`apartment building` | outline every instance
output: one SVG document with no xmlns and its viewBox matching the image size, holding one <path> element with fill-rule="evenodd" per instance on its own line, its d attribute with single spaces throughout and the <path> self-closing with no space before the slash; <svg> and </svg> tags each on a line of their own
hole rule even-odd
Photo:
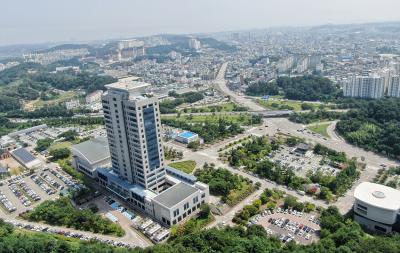
<svg viewBox="0 0 400 253">
<path fill-rule="evenodd" d="M 344 83 L 343 88 L 343 95 L 346 97 L 369 98 L 382 98 L 385 94 L 386 85 L 385 84 L 385 78 L 378 76 L 353 76 L 348 82 Z"/>
</svg>

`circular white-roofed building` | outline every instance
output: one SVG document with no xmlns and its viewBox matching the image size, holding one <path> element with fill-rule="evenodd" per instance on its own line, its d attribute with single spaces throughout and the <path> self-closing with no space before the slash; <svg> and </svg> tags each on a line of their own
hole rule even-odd
<svg viewBox="0 0 400 253">
<path fill-rule="evenodd" d="M 368 229 L 373 231 L 385 233 L 391 232 L 394 224 L 399 221 L 400 213 L 400 191 L 383 185 L 368 182 L 364 182 L 356 187 L 354 194 L 355 199 L 354 208 L 354 217 L 356 221 L 363 225 Z"/>
</svg>

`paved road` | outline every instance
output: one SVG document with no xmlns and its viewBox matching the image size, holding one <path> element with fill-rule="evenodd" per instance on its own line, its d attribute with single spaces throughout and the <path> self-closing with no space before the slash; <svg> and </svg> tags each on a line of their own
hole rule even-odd
<svg viewBox="0 0 400 253">
<path fill-rule="evenodd" d="M 46 227 L 59 231 L 68 232 L 82 235 L 86 237 L 92 237 L 92 238 L 96 237 L 102 240 L 110 240 L 116 242 L 120 242 L 128 244 L 134 247 L 141 247 L 143 248 L 153 245 L 146 240 L 137 236 L 132 237 L 132 231 L 127 230 L 125 236 L 121 237 L 110 236 L 106 235 L 92 233 L 90 232 L 77 230 L 65 227 L 59 226 L 54 226 L 42 223 L 30 222 L 18 219 L 13 218 L 13 219 L 9 218 L 2 212 L 0 212 L 0 218 L 1 218 L 8 222 L 16 223 L 20 223 L 26 225 Z"/>
<path fill-rule="evenodd" d="M 366 151 L 353 145 L 347 143 L 339 136 L 334 131 L 336 124 L 336 122 L 328 127 L 327 132 L 333 138 L 325 140 L 319 137 L 296 131 L 303 128 L 302 125 L 291 122 L 285 118 L 271 118 L 264 121 L 269 125 L 264 131 L 257 131 L 259 133 L 249 132 L 255 134 L 264 134 L 273 135 L 278 132 L 281 132 L 304 138 L 313 142 L 322 144 L 334 150 L 345 152 L 350 157 L 356 157 L 363 160 L 367 165 L 366 170 L 362 172 L 360 178 L 348 192 L 335 203 L 339 208 L 341 212 L 344 213 L 351 209 L 354 198 L 353 199 L 354 188 L 360 183 L 364 181 L 371 181 L 376 176 L 381 164 L 385 164 L 389 166 L 398 166 L 399 162 L 387 158 L 372 152 Z M 242 105 L 246 106 L 253 111 L 263 111 L 266 110 L 252 100 L 231 91 L 226 85 L 226 81 L 224 78 L 227 66 L 228 63 L 224 63 L 221 67 L 216 79 L 216 83 L 219 90 L 232 98 L 232 100 Z M 207 149 L 207 153 L 211 156 L 214 151 Z"/>
<path fill-rule="evenodd" d="M 231 99 L 237 103 L 243 106 L 250 108 L 250 110 L 255 111 L 265 111 L 265 108 L 264 108 L 251 100 L 237 94 L 229 89 L 226 85 L 227 81 L 225 79 L 225 75 L 228 64 L 226 61 L 225 63 L 223 63 L 219 71 L 215 80 L 215 85 L 218 90 L 227 96 L 230 96 Z"/>
</svg>

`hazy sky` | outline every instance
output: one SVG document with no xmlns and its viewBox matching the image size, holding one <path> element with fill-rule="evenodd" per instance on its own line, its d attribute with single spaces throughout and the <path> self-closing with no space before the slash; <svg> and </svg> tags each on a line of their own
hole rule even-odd
<svg viewBox="0 0 400 253">
<path fill-rule="evenodd" d="M 400 21 L 400 0 L 0 0 L 0 45 L 20 43 L 29 43 L 63 41 L 77 41 L 146 35 L 161 33 L 192 33 L 257 28 L 264 28 L 274 26 L 292 26 L 315 25 L 331 23 L 335 24 L 384 21 Z"/>
</svg>

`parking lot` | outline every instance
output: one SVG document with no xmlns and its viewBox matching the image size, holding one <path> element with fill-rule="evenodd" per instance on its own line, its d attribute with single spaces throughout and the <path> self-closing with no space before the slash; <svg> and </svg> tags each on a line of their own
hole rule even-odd
<svg viewBox="0 0 400 253">
<path fill-rule="evenodd" d="M 282 242 L 286 243 L 292 241 L 302 244 L 309 244 L 319 239 L 320 229 L 319 221 L 316 215 L 307 214 L 300 212 L 292 210 L 284 210 L 279 208 L 274 210 L 267 210 L 252 219 L 250 223 L 260 225 L 264 227 L 269 235 L 278 237 Z"/>
<path fill-rule="evenodd" d="M 43 168 L 30 175 L 25 174 L 7 179 L 2 181 L 0 187 L 0 209 L 5 217 L 16 217 L 20 214 L 34 207 L 40 203 L 46 200 L 58 198 L 60 191 L 70 187 L 78 187 L 79 184 L 63 171 L 56 169 Z"/>
<path fill-rule="evenodd" d="M 336 176 L 340 171 L 339 169 L 332 166 L 328 164 L 322 164 L 323 157 L 320 155 L 316 155 L 311 151 L 309 151 L 305 154 L 301 154 L 293 151 L 293 147 L 284 146 L 283 148 L 277 151 L 272 152 L 271 160 L 283 166 L 290 168 L 299 176 L 305 177 L 307 176 L 307 172 L 311 171 L 313 174 L 320 171 L 326 175 Z"/>
</svg>

